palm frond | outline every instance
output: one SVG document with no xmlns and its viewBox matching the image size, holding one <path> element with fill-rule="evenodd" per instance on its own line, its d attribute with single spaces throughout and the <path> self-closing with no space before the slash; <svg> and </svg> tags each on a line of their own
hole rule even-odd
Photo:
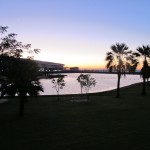
<svg viewBox="0 0 150 150">
<path fill-rule="evenodd" d="M 112 65 L 113 61 L 111 60 L 107 62 L 109 63 L 106 64 L 106 68 L 110 68 Z"/>
<path fill-rule="evenodd" d="M 119 53 L 123 54 L 127 49 L 128 51 L 128 46 L 127 48 L 126 44 L 123 43 L 119 44 L 121 43 L 116 43 L 117 48 Z"/>
<path fill-rule="evenodd" d="M 141 53 L 133 52 L 133 56 L 138 57 L 142 56 L 141 55 Z"/>
<path fill-rule="evenodd" d="M 114 53 L 118 53 L 118 49 L 117 49 L 116 45 L 112 45 L 111 48 L 111 49 Z"/>
<path fill-rule="evenodd" d="M 113 71 L 113 67 L 111 65 L 111 68 L 110 66 L 108 71 L 111 72 Z"/>
<path fill-rule="evenodd" d="M 108 55 L 108 57 L 107 55 L 105 60 L 108 61 L 109 61 L 114 59 L 112 55 Z"/>
<path fill-rule="evenodd" d="M 125 54 L 132 54 L 132 51 L 130 50 L 125 52 L 127 53 Z"/>
<path fill-rule="evenodd" d="M 113 53 L 111 52 L 107 52 L 106 55 L 108 56 L 109 55 L 113 55 Z"/>
<path fill-rule="evenodd" d="M 139 47 L 136 49 L 141 55 L 144 55 L 144 51 L 143 48 Z"/>
</svg>

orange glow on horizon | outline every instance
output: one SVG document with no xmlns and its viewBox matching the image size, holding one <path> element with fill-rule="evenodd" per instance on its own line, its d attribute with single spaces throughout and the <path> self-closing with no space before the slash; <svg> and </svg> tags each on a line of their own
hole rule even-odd
<svg viewBox="0 0 150 150">
<path fill-rule="evenodd" d="M 65 67 L 79 67 L 80 70 L 85 70 L 83 69 L 88 70 L 102 70 L 106 69 L 105 65 L 77 65 L 79 66 L 75 65 L 65 65 Z"/>
</svg>

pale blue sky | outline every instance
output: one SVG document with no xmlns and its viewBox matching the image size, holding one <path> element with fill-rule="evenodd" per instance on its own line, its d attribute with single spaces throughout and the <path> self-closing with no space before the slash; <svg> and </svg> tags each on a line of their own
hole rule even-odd
<svg viewBox="0 0 150 150">
<path fill-rule="evenodd" d="M 35 59 L 50 61 L 54 62 L 63 63 L 67 66 L 78 66 L 82 68 L 96 68 L 105 67 L 105 60 L 106 52 L 110 50 L 110 46 L 118 42 L 123 42 L 127 44 L 133 51 L 139 46 L 143 44 L 150 44 L 150 16 L 149 18 L 150 10 L 149 8 L 150 4 L 150 0 L 0 0 L 0 18 L 1 26 L 9 26 L 8 32 L 13 32 L 18 34 L 18 39 L 24 43 L 31 43 L 33 48 L 41 48 L 41 53 L 36 56 Z"/>
</svg>

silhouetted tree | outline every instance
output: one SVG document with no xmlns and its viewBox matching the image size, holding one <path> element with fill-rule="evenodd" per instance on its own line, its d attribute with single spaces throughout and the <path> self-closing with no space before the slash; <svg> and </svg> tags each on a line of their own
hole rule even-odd
<svg viewBox="0 0 150 150">
<path fill-rule="evenodd" d="M 17 34 L 11 33 L 1 38 L 0 43 L 0 78 L 1 84 L 0 88 L 1 92 L 1 96 L 6 95 L 14 96 L 16 95 L 20 96 L 20 116 L 24 116 L 24 102 L 26 98 L 27 95 L 37 95 L 39 91 L 43 90 L 37 77 L 38 68 L 36 63 L 33 61 L 29 59 L 22 59 L 20 58 L 24 52 L 27 52 L 33 55 L 33 54 L 37 54 L 40 50 L 38 49 L 31 50 L 31 44 L 29 44 L 23 45 L 22 42 L 18 42 L 16 39 Z M 7 27 L 1 27 L 0 25 L 0 33 L 8 32 L 7 31 Z"/>
<path fill-rule="evenodd" d="M 134 53 L 134 54 L 137 58 L 142 59 L 143 67 L 142 65 L 141 73 L 143 80 L 142 96 L 143 95 L 147 94 L 146 93 L 146 78 L 149 78 L 150 74 L 148 62 L 148 58 L 150 58 L 150 46 L 149 45 L 145 46 L 144 45 L 141 47 L 139 47 L 135 50 L 139 51 Z"/>
<path fill-rule="evenodd" d="M 96 85 L 96 81 L 93 77 L 92 79 L 90 74 L 80 74 L 77 79 L 77 80 L 80 84 L 81 90 L 81 95 L 82 93 L 82 89 L 84 89 L 86 93 L 87 95 L 89 91 L 89 90 L 91 87 Z"/>
<path fill-rule="evenodd" d="M 7 56 L 7 61 L 9 61 L 10 62 L 7 67 L 6 74 L 7 80 L 1 85 L 3 85 L 1 88 L 2 96 L 4 95 L 8 95 L 13 97 L 15 96 L 19 96 L 20 98 L 20 116 L 23 116 L 24 114 L 24 103 L 26 99 L 27 95 L 33 96 L 37 96 L 39 91 L 43 91 L 42 85 L 41 87 L 38 77 L 37 79 L 38 73 L 38 67 L 36 63 L 33 60 L 16 58 Z"/>
<path fill-rule="evenodd" d="M 22 42 L 18 42 L 16 38 L 17 34 L 13 33 L 11 33 L 1 38 L 0 45 L 0 55 L 11 56 L 18 58 L 22 57 L 22 54 L 26 52 L 27 53 L 31 55 L 30 57 L 29 55 L 30 58 L 34 56 L 33 55 L 38 53 L 41 51 L 38 49 L 33 49 L 32 51 L 31 46 L 31 44 L 23 44 Z M 8 28 L 7 26 L 5 27 L 0 26 L 0 33 L 2 33 L 2 34 L 6 32 L 7 32 L 7 28 Z"/>
<path fill-rule="evenodd" d="M 1 78 L 0 82 L 3 78 L 1 76 L 2 76 L 3 66 L 4 68 L 3 64 L 2 56 L 1 58 L 0 63 L 0 80 Z M 7 27 L 0 26 L 0 34 L 2 34 L 6 32 L 7 32 L 7 28 L 9 27 L 5 26 Z M 2 55 L 1 53 L 3 52 L 2 48 L 3 50 L 2 45 L 2 41 L 0 37 L 0 55 L 1 57 Z"/>
<path fill-rule="evenodd" d="M 148 61 L 145 61 L 143 66 L 140 72 L 140 76 L 141 74 L 142 78 L 145 78 L 145 85 L 147 82 L 147 87 L 149 85 L 148 82 L 148 81 L 150 77 L 150 66 L 148 65 Z M 146 93 L 146 88 L 145 91 Z"/>
<path fill-rule="evenodd" d="M 127 46 L 123 43 L 122 44 L 116 43 L 116 44 L 111 46 L 111 48 L 112 52 L 108 52 L 106 56 L 107 65 L 106 66 L 109 70 L 109 72 L 113 72 L 113 71 L 117 73 L 118 77 L 117 86 L 117 93 L 116 97 L 119 98 L 120 96 L 120 81 L 122 73 L 124 76 L 126 72 L 131 72 L 135 71 L 136 68 L 138 63 L 133 54 L 132 55 L 132 51 L 129 51 Z"/>
<path fill-rule="evenodd" d="M 58 77 L 60 78 L 55 78 L 57 79 L 53 78 L 52 81 L 53 86 L 51 87 L 55 88 L 56 91 L 58 96 L 58 102 L 59 100 L 59 93 L 62 88 L 63 90 L 63 88 L 65 85 L 64 77 Z"/>
<path fill-rule="evenodd" d="M 81 93 L 82 95 L 83 86 L 84 82 L 83 84 L 84 80 L 84 74 L 80 74 L 77 78 L 77 80 L 80 84 L 81 89 Z"/>
<path fill-rule="evenodd" d="M 4 26 L 0 26 L 0 33 L 3 34 L 5 32 L 7 32 L 7 28 L 9 28 L 7 26 L 3 27 Z"/>
</svg>

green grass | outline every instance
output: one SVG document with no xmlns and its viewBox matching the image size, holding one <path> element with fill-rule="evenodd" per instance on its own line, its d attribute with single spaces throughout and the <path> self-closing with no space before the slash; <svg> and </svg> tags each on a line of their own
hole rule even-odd
<svg viewBox="0 0 150 150">
<path fill-rule="evenodd" d="M 150 141 L 149 143 L 150 135 L 150 95 L 148 92 L 150 91 L 150 87 L 148 87 L 146 96 L 141 96 L 141 88 L 143 88 L 139 85 L 128 88 L 121 89 L 121 98 L 119 99 L 115 98 L 115 91 L 97 94 L 90 96 L 90 103 L 72 103 L 69 101 L 70 97 L 62 97 L 60 102 L 57 101 L 57 98 L 53 97 L 46 97 L 30 98 L 25 104 L 25 115 L 22 119 L 18 117 L 19 105 L 19 99 L 11 99 L 8 103 L 0 104 L 0 150 L 101 150 L 146 150 L 150 149 Z"/>
</svg>

